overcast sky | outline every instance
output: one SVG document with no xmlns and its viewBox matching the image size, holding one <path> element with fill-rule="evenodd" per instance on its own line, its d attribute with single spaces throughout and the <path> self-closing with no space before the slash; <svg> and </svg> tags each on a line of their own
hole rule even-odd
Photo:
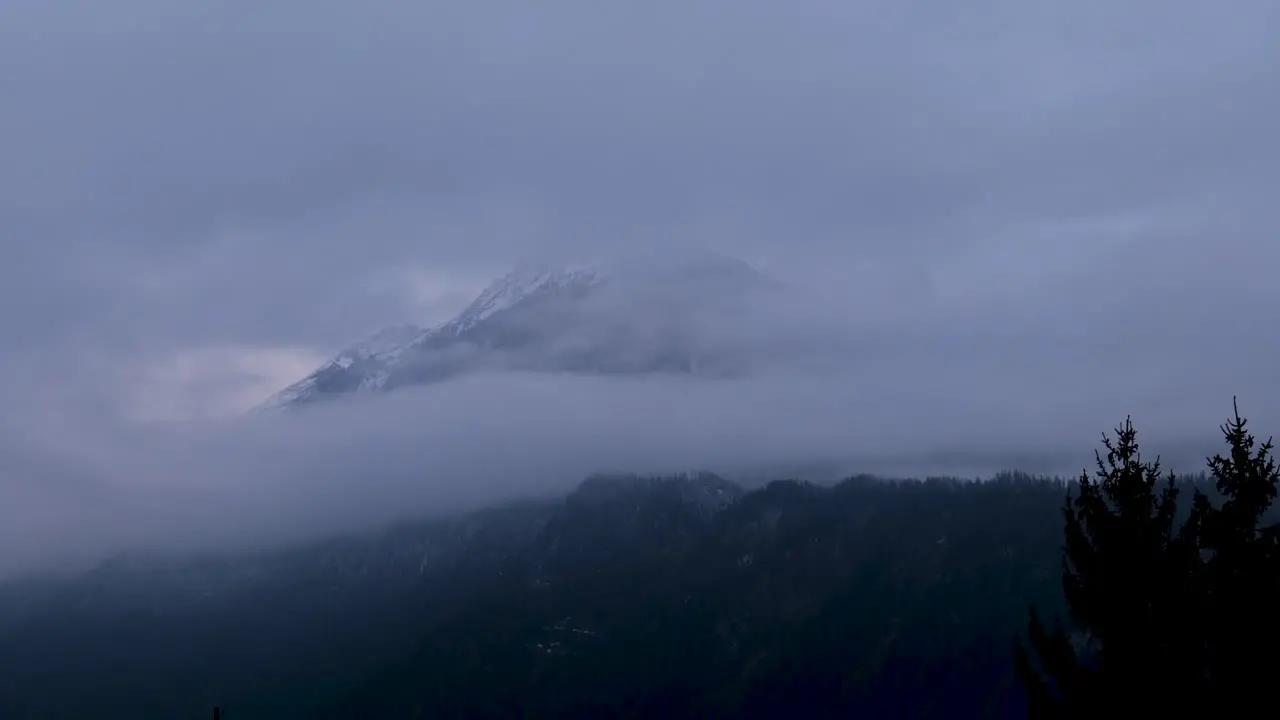
<svg viewBox="0 0 1280 720">
<path fill-rule="evenodd" d="M 1010 367 L 1053 367 L 1037 375 L 1048 414 L 1061 392 L 1110 419 L 1118 409 L 1093 382 L 1110 373 L 1106 393 L 1125 386 L 1153 413 L 1208 408 L 1200 424 L 1210 432 L 1238 391 L 1261 418 L 1273 413 L 1280 385 L 1275 268 L 1280 256 L 1280 4 L 1267 0 L 1220 3 L 1179 0 L 776 1 L 604 3 L 586 0 L 469 2 L 282 0 L 263 4 L 178 0 L 7 0 L 0 4 L 0 391 L 0 425 L 12 439 L 87 413 L 157 422 L 236 412 L 305 373 L 331 352 L 390 323 L 439 323 L 521 258 L 602 253 L 637 246 L 699 245 L 733 253 L 770 272 L 820 288 L 859 322 L 879 350 L 896 347 L 917 363 L 886 363 L 875 383 L 895 383 L 894 367 L 943 372 L 952 358 L 966 369 L 948 403 L 1002 395 Z"/>
<path fill-rule="evenodd" d="M 1278 243 L 1280 160 L 1279 5 L 1265 0 L 1219 3 L 1174 1 L 789 2 L 684 0 L 669 3 L 324 1 L 239 4 L 167 0 L 9 0 L 0 7 L 0 220 L 6 258 L 0 270 L 0 317 L 9 382 L 73 373 L 95 387 L 125 366 L 130 384 L 238 386 L 256 373 L 288 378 L 335 349 L 392 322 L 438 322 L 522 256 L 640 244 L 706 244 L 817 282 L 868 287 L 859 308 L 932 298 L 937 314 L 967 303 L 1028 306 L 1061 323 L 1088 292 L 1105 292 L 1113 303 L 1136 295 L 1144 313 L 1183 317 L 1186 343 L 1208 330 L 1205 303 L 1266 303 Z M 1257 315 L 1212 322 L 1219 331 L 1262 319 Z"/>
</svg>

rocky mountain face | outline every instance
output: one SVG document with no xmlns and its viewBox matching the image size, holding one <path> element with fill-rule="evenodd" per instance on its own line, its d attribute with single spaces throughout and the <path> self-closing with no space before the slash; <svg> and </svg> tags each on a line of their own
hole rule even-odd
<svg viewBox="0 0 1280 720">
<path fill-rule="evenodd" d="M 720 377 L 742 373 L 750 362 L 730 328 L 755 303 L 765 303 L 783 287 L 740 260 L 713 254 L 692 254 L 675 257 L 616 260 L 554 267 L 525 264 L 495 281 L 455 318 L 435 328 L 392 327 L 344 350 L 315 372 L 271 397 L 262 407 L 290 407 L 353 394 L 384 392 L 407 386 L 422 385 L 480 371 L 521 371 L 580 374 L 639 374 L 662 373 Z"/>
</svg>

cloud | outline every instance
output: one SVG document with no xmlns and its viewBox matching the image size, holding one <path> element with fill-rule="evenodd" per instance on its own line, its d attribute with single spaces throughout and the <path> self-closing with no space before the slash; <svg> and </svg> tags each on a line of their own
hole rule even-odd
<svg viewBox="0 0 1280 720">
<path fill-rule="evenodd" d="M 295 381 L 318 367 L 326 358 L 306 349 L 290 348 L 216 347 L 179 353 L 144 367 L 133 377 L 120 378 L 121 385 L 132 385 L 136 391 L 126 404 L 135 421 L 147 423 L 180 422 L 207 419 L 225 419 L 242 415 L 278 389 Z"/>
<path fill-rule="evenodd" d="M 1277 347 L 1270 341 L 1280 220 L 1271 189 L 1280 185 L 1279 47 L 1274 41 L 1280 6 L 1265 0 L 1212 3 L 990 0 L 962 6 L 944 2 L 674 2 L 619 7 L 577 0 L 538 3 L 278 2 L 246 8 L 184 0 L 10 0 L 0 5 L 0 222 L 5 252 L 0 267 L 0 458 L 20 499 L 37 476 L 43 505 L 7 499 L 31 523 L 117 527 L 96 492 L 107 477 L 186 477 L 187 471 L 124 472 L 166 440 L 133 427 L 138 417 L 167 418 L 184 439 L 291 370 L 394 323 L 437 324 L 518 259 L 701 245 L 746 258 L 823 295 L 820 321 L 792 317 L 792 348 L 831 332 L 831 316 L 841 315 L 844 385 L 864 394 L 847 417 L 896 411 L 879 428 L 830 426 L 884 439 L 926 417 L 938 442 L 991 423 L 973 442 L 981 447 L 1014 417 L 1075 449 L 1075 419 L 1092 434 L 1131 410 L 1175 435 L 1184 416 L 1211 423 L 1237 391 L 1262 419 L 1275 410 Z M 826 408 L 807 374 L 792 370 L 741 396 L 784 406 L 782 383 L 793 378 L 798 396 Z M 267 459 L 238 471 L 285 497 L 294 492 Z M 612 411 L 626 391 L 558 380 Z M 822 411 L 810 422 L 797 399 L 795 424 L 821 434 Z M 194 465 L 222 467 L 193 449 Z M 691 403 L 721 399 L 681 390 Z"/>
<path fill-rule="evenodd" d="M 1199 3 L 1033 3 L 989 0 L 961 11 L 942 3 L 735 2 L 733 9 L 703 1 L 608 9 L 578 0 L 478 8 L 388 0 L 357 8 L 334 2 L 278 3 L 245 11 L 185 1 L 129 0 L 112 4 L 7 2 L 0 44 L 0 80 L 8 99 L 0 121 L 0 214 L 19 258 L 4 270 L 5 301 L 5 323 L 30 342 L 93 343 L 123 354 L 213 344 L 336 347 L 382 325 L 434 317 L 411 299 L 374 289 L 391 273 L 407 267 L 480 285 L 524 255 L 698 242 L 745 255 L 769 255 L 802 273 L 849 272 L 870 263 L 891 276 L 921 274 L 954 257 L 980 256 L 1013 235 L 1025 250 L 997 260 L 1032 283 L 1042 264 L 1030 256 L 1060 254 L 1105 233 L 1089 220 L 1214 204 L 1220 223 L 1242 218 L 1231 233 L 1274 231 L 1276 218 L 1264 201 L 1280 164 L 1268 131 L 1280 118 L 1280 95 L 1269 82 L 1280 56 L 1266 30 L 1278 19 L 1272 2 L 1237 2 L 1229 13 Z"/>
<path fill-rule="evenodd" d="M 627 471 L 656 474 L 704 468 L 751 481 L 817 467 L 901 475 L 990 473 L 1013 465 L 1034 471 L 1072 473 L 1088 465 L 1099 434 L 1133 412 L 1150 450 L 1171 456 L 1176 470 L 1199 471 L 1204 454 L 1216 450 L 1214 425 L 1229 409 L 1229 387 L 1175 395 L 1149 392 L 1181 380 L 1188 368 L 1175 366 L 1170 376 L 1152 380 L 1146 368 L 1118 366 L 1112 375 L 1091 378 L 1072 368 L 1084 358 L 1066 351 L 1047 364 L 996 349 L 979 358 L 950 358 L 903 348 L 899 354 L 854 358 L 847 369 L 776 367 L 746 377 L 708 382 L 671 377 L 621 378 L 518 374 L 480 374 L 444 384 L 308 408 L 306 412 L 162 424 L 95 423 L 82 418 L 26 425 L 26 437 L 3 434 L 0 574 L 79 565 L 125 550 L 260 549 L 375 528 L 399 519 L 467 509 L 514 498 L 564 492 L 592 472 Z M 1260 431 L 1275 427 L 1280 418 L 1270 406 L 1254 417 Z M 990 385 L 991 362 L 1000 362 L 1001 384 Z"/>
</svg>

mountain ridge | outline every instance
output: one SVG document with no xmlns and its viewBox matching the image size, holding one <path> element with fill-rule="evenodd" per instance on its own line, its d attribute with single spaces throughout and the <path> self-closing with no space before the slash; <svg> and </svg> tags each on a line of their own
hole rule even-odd
<svg viewBox="0 0 1280 720">
<path fill-rule="evenodd" d="M 673 374 L 722 376 L 740 371 L 741 359 L 707 339 L 709 329 L 732 318 L 749 298 L 782 286 L 740 259 L 712 253 L 694 252 L 664 256 L 632 256 L 559 264 L 525 261 L 489 284 L 467 307 L 447 322 L 428 328 L 411 325 L 391 326 L 345 348 L 306 377 L 274 394 L 254 410 L 290 408 L 339 397 L 387 392 L 405 386 L 425 385 L 484 370 L 514 370 L 577 374 Z"/>
</svg>

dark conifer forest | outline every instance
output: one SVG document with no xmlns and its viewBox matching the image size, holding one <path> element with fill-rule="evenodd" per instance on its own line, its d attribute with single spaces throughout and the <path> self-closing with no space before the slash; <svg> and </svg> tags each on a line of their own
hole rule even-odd
<svg viewBox="0 0 1280 720">
<path fill-rule="evenodd" d="M 1188 475 L 1172 475 L 1140 451 L 1139 434 L 1128 421 L 1103 438 L 1096 469 L 1070 481 L 1009 472 L 981 481 L 952 478 L 902 480 L 854 476 L 830 487 L 785 479 L 748 490 L 710 474 L 665 478 L 591 477 L 566 498 L 526 501 L 284 552 L 194 557 L 119 557 L 76 579 L 10 581 L 0 592 L 0 718 L 205 718 L 219 705 L 229 718 L 378 718 L 649 717 L 1096 718 L 1109 711 L 1239 717 L 1269 708 L 1269 680 L 1277 670 L 1274 610 L 1280 597 L 1280 559 L 1271 510 L 1279 476 L 1270 451 L 1237 415 L 1223 427 L 1224 452 Z"/>
</svg>

